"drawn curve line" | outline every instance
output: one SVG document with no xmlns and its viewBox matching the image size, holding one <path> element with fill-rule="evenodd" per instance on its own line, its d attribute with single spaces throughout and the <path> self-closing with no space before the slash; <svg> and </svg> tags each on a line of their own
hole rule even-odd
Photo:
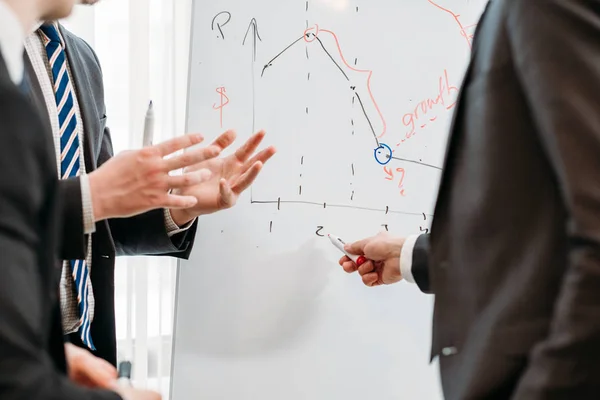
<svg viewBox="0 0 600 400">
<path fill-rule="evenodd" d="M 338 38 L 336 34 L 332 31 L 324 29 L 321 29 L 320 32 L 324 32 L 332 35 L 336 43 L 337 48 L 341 58 L 346 67 L 356 72 L 363 73 L 368 73 L 367 85 L 367 89 L 370 97 L 374 105 L 383 124 L 383 128 L 382 133 L 377 137 L 379 138 L 383 137 L 387 131 L 387 125 L 385 119 L 373 94 L 371 88 L 371 79 L 373 74 L 373 70 L 363 70 L 355 68 L 350 65 L 345 58 Z"/>
<path fill-rule="evenodd" d="M 446 8 L 439 5 L 433 0 L 427 0 L 431 5 L 451 15 L 455 21 L 459 26 L 461 35 L 465 38 L 470 49 L 472 49 L 472 44 L 470 38 L 473 38 L 474 35 L 467 35 L 466 29 L 477 25 L 478 24 L 473 24 L 466 27 L 462 25 L 459 19 L 460 14 L 456 14 L 452 11 Z"/>
</svg>

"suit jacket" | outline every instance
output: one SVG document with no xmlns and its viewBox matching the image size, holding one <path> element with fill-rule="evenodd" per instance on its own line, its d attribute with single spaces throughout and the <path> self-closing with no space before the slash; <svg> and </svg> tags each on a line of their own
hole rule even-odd
<svg viewBox="0 0 600 400">
<path fill-rule="evenodd" d="M 600 399 L 600 182 L 600 0 L 492 0 L 477 29 L 471 62 L 465 77 L 453 122 L 431 235 L 418 239 L 413 259 L 416 280 L 423 291 L 435 293 L 432 357 L 439 356 L 444 394 L 448 400 L 479 399 Z"/>
<path fill-rule="evenodd" d="M 116 342 L 114 302 L 114 275 L 115 255 L 166 255 L 181 258 L 188 258 L 192 248 L 196 230 L 196 224 L 186 231 L 169 238 L 165 226 L 163 209 L 148 212 L 132 218 L 114 219 L 97 222 L 92 244 L 92 258 L 91 279 L 95 300 L 95 313 L 91 328 L 91 335 L 97 350 L 94 354 L 116 365 Z M 113 156 L 113 150 L 110 132 L 106 124 L 106 114 L 102 74 L 99 62 L 94 52 L 87 43 L 64 28 L 59 27 L 65 42 L 67 57 L 76 89 L 76 93 L 84 126 L 84 154 L 87 173 L 92 172 Z M 60 181 L 60 194 L 65 204 L 64 243 L 61 252 L 62 259 L 85 259 L 87 239 L 84 235 L 81 192 L 79 178 Z M 30 78 L 33 101 L 49 125 L 49 119 L 42 92 L 32 67 L 30 60 L 26 57 L 26 69 Z M 73 343 L 81 345 L 78 335 L 70 335 Z"/>
<path fill-rule="evenodd" d="M 62 220 L 58 193 L 58 182 L 53 144 L 35 110 L 10 80 L 4 61 L 0 54 L 0 252 L 1 256 L 0 303 L 0 398 L 8 400 L 27 399 L 53 400 L 76 399 L 120 399 L 115 393 L 81 388 L 70 383 L 66 376 L 66 368 L 58 292 L 60 273 L 57 251 L 60 241 L 59 228 Z"/>
</svg>

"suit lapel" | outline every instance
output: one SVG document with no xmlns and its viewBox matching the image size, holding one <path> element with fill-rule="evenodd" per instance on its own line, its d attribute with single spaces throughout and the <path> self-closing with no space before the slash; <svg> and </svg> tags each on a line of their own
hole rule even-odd
<svg viewBox="0 0 600 400">
<path fill-rule="evenodd" d="M 77 98 L 83 123 L 84 133 L 84 155 L 86 166 L 86 170 L 88 173 L 96 169 L 96 159 L 94 150 L 95 136 L 100 130 L 100 122 L 95 105 L 93 92 L 87 74 L 85 73 L 86 69 L 78 50 L 77 45 L 73 40 L 70 34 L 59 24 L 60 31 L 65 43 L 65 49 L 73 79 Z"/>
<path fill-rule="evenodd" d="M 50 132 L 52 131 L 51 127 L 50 118 L 43 93 L 35 72 L 34 68 L 29 57 L 25 51 L 24 56 L 24 79 L 28 79 L 29 96 L 32 103 L 37 109 L 45 125 L 46 130 Z"/>
</svg>

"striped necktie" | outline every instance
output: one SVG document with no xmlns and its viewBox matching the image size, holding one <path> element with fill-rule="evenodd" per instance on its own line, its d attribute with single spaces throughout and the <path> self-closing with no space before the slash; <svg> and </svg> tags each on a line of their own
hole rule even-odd
<svg viewBox="0 0 600 400">
<path fill-rule="evenodd" d="M 41 34 L 47 54 L 50 67 L 52 71 L 53 83 L 57 107 L 60 135 L 60 163 L 61 179 L 66 179 L 77 176 L 81 173 L 80 164 L 80 146 L 74 100 L 74 91 L 67 70 L 67 61 L 63 43 L 57 29 L 54 25 L 43 25 L 40 29 Z M 88 301 L 88 289 L 89 269 L 85 260 L 71 260 L 70 263 L 72 275 L 75 283 L 80 321 L 79 333 L 84 345 L 95 351 L 90 334 L 90 313 Z"/>
</svg>

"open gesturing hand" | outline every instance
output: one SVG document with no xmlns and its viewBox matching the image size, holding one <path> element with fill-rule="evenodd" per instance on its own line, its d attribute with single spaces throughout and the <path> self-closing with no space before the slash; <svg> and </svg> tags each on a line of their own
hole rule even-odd
<svg viewBox="0 0 600 400">
<path fill-rule="evenodd" d="M 174 222 L 181 226 L 197 217 L 233 207 L 242 193 L 251 186 L 259 174 L 263 166 L 276 152 L 275 148 L 271 146 L 255 154 L 258 147 L 264 139 L 265 133 L 261 131 L 252 136 L 246 143 L 239 148 L 231 156 L 208 159 L 193 166 L 185 169 L 187 173 L 202 170 L 210 171 L 211 175 L 208 180 L 197 185 L 180 189 L 173 193 L 182 196 L 194 196 L 197 200 L 196 204 L 190 208 L 171 210 L 171 214 Z M 213 145 L 222 151 L 234 142 L 236 135 L 234 131 L 227 131 L 216 139 Z"/>
</svg>

